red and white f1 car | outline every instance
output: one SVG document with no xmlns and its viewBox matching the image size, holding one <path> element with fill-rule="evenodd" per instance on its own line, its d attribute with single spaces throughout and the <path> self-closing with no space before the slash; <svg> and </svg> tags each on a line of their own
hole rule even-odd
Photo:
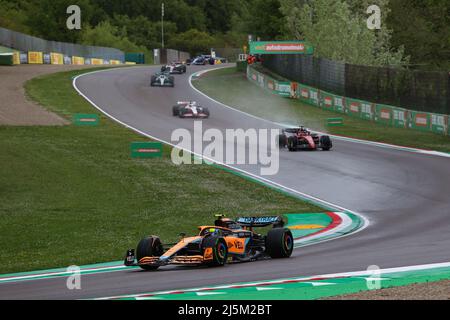
<svg viewBox="0 0 450 320">
<path fill-rule="evenodd" d="M 279 144 L 280 148 L 288 148 L 292 152 L 300 150 L 316 150 L 321 149 L 324 151 L 329 151 L 333 146 L 332 142 L 330 137 L 325 135 L 321 136 L 312 133 L 303 126 L 298 128 L 291 128 L 282 130 L 282 133 L 279 137 Z"/>
<path fill-rule="evenodd" d="M 209 109 L 205 107 L 203 107 L 199 105 L 195 101 L 192 101 L 188 102 L 178 102 L 176 106 L 173 107 L 173 116 L 177 116 L 181 118 L 209 118 L 210 114 Z"/>
</svg>

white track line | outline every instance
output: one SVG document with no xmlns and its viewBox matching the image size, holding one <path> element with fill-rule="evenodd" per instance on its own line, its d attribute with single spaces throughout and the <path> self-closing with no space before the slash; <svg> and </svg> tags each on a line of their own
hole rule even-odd
<svg viewBox="0 0 450 320">
<path fill-rule="evenodd" d="M 58 272 L 52 272 L 37 274 L 26 275 L 20 276 L 15 276 L 0 278 L 0 283 L 3 282 L 15 281 L 24 280 L 32 280 L 38 278 L 46 277 L 67 276 L 72 275 L 75 273 L 71 271 L 60 271 Z M 80 270 L 80 274 L 83 274 L 91 272 L 115 271 L 125 268 L 123 267 L 125 266 L 121 265 L 120 266 L 98 267 L 99 268 L 85 269 Z"/>
<path fill-rule="evenodd" d="M 363 225 L 357 230 L 351 233 L 339 236 L 335 238 L 316 242 L 306 246 L 312 245 L 350 236 L 360 232 L 367 228 L 370 224 L 369 219 L 361 214 L 335 204 L 329 202 L 287 187 L 275 182 L 238 168 L 215 160 L 196 153 L 191 150 L 185 149 L 151 135 L 121 121 L 110 114 L 99 106 L 88 97 L 77 87 L 76 83 L 79 78 L 96 73 L 107 72 L 116 69 L 108 69 L 106 70 L 101 70 L 90 72 L 76 76 L 73 80 L 73 86 L 77 92 L 99 111 L 116 122 L 136 132 L 153 140 L 158 141 L 179 149 L 190 153 L 208 161 L 211 163 L 215 164 L 234 170 L 254 179 L 281 190 L 287 191 L 289 193 L 297 195 L 301 199 L 311 201 L 321 206 L 332 208 L 338 211 L 345 211 L 353 214 L 359 217 L 363 221 Z M 192 88 L 206 97 L 214 101 L 216 100 L 210 98 L 193 87 L 191 81 L 193 75 L 191 75 L 189 79 L 189 83 Z M 233 110 L 237 111 L 237 110 L 217 102 L 218 103 Z M 213 69 L 213 70 L 222 69 L 225 67 Z M 260 120 L 267 121 L 267 120 L 256 118 Z"/>
</svg>

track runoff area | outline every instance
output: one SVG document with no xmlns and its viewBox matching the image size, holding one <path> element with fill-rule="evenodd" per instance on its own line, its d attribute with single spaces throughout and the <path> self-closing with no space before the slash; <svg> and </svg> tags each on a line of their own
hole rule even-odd
<svg viewBox="0 0 450 320">
<path fill-rule="evenodd" d="M 190 289 L 180 290 L 164 290 L 131 295 L 101 296 L 92 296 L 83 298 L 138 299 L 165 299 L 169 296 L 178 299 L 208 299 L 212 297 L 216 299 L 273 299 L 274 295 L 268 294 L 277 291 L 276 297 L 284 296 L 278 292 L 288 293 L 283 299 L 312 299 L 349 292 L 354 292 L 355 288 L 362 288 L 371 289 L 367 285 L 374 284 L 373 288 L 383 287 L 387 283 L 400 285 L 407 284 L 409 279 L 421 279 L 427 281 L 448 277 L 448 264 L 443 264 L 421 265 L 408 267 L 376 269 L 350 273 L 329 273 L 322 276 L 317 276 L 294 278 L 284 278 L 253 282 L 237 282 L 233 284 L 226 285 L 199 287 L 194 286 Z M 322 242 L 346 235 L 366 227 L 368 220 L 359 215 L 336 205 L 326 202 L 290 187 L 277 182 L 264 179 L 253 173 L 237 168 L 224 166 L 226 170 L 231 170 L 241 175 L 298 196 L 326 207 L 329 213 L 313 214 L 308 218 L 294 215 L 289 216 L 289 225 L 296 235 L 296 248 Z M 42 271 L 0 276 L 0 284 L 32 281 L 39 287 L 39 281 L 56 277 L 70 277 L 74 272 L 63 269 Z M 168 143 L 171 142 L 152 135 L 150 130 L 142 130 L 129 123 L 124 122 L 97 104 L 76 87 L 79 92 L 98 109 L 116 121 L 150 138 Z M 123 270 L 121 265 L 117 262 L 112 263 L 81 267 L 81 275 L 108 273 Z M 349 141 L 358 144 L 365 144 L 371 147 L 397 149 L 396 146 L 377 144 L 361 141 Z M 231 108 L 214 101 L 220 107 Z M 406 150 L 412 153 L 419 152 L 415 150 Z M 233 109 L 235 113 L 241 113 Z M 348 289 L 352 287 L 353 291 Z"/>
</svg>

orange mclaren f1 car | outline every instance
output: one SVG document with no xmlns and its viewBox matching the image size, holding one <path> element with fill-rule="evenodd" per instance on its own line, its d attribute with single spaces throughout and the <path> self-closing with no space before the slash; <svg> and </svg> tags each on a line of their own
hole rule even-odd
<svg viewBox="0 0 450 320">
<path fill-rule="evenodd" d="M 182 239 L 177 243 L 165 247 L 158 236 L 149 236 L 140 241 L 136 250 L 131 249 L 126 252 L 125 266 L 138 266 L 145 270 L 155 270 L 162 266 L 171 265 L 197 266 L 201 265 L 218 266 L 223 266 L 227 263 L 248 262 L 270 258 L 287 258 L 291 256 L 294 246 L 294 240 L 291 231 L 284 227 L 284 220 L 280 217 L 245 217 L 232 220 L 219 215 L 214 226 L 200 226 L 198 236 L 186 237 L 182 234 Z M 271 227 L 266 236 L 255 232 L 254 228 Z"/>
</svg>

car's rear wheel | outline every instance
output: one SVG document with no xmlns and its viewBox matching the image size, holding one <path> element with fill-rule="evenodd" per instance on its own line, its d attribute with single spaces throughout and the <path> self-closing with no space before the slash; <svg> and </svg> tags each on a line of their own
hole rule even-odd
<svg viewBox="0 0 450 320">
<path fill-rule="evenodd" d="M 298 138 L 296 137 L 289 137 L 288 142 L 288 150 L 291 152 L 297 151 L 298 142 Z"/>
<path fill-rule="evenodd" d="M 207 249 L 212 249 L 212 260 L 206 261 L 207 265 L 216 267 L 225 265 L 227 261 L 228 257 L 228 248 L 225 240 L 220 237 L 211 236 L 203 239 L 202 245 L 203 255 Z"/>
<path fill-rule="evenodd" d="M 141 240 L 138 245 L 136 251 L 136 256 L 138 263 L 142 259 L 148 257 L 159 257 L 164 254 L 164 250 L 160 238 L 155 236 L 150 236 Z M 140 267 L 145 270 L 150 271 L 158 269 L 158 266 L 141 265 Z"/>
<path fill-rule="evenodd" d="M 287 136 L 283 134 L 281 135 L 279 135 L 278 142 L 279 149 L 280 148 L 286 148 L 287 144 Z"/>
<path fill-rule="evenodd" d="M 276 228 L 269 231 L 266 237 L 265 243 L 266 245 L 266 252 L 270 257 L 275 259 L 278 258 L 287 258 L 291 256 L 293 251 L 294 244 L 294 240 L 293 236 L 291 232 L 288 228 Z"/>
</svg>

